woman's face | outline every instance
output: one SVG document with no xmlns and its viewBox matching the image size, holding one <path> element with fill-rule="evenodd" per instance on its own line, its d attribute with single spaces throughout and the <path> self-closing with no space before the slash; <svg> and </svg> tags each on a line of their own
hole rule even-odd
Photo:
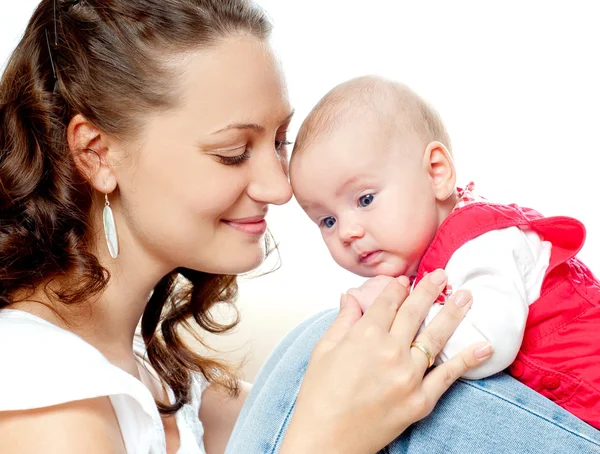
<svg viewBox="0 0 600 454">
<path fill-rule="evenodd" d="M 153 260 L 169 268 L 184 267 L 211 273 L 234 274 L 248 271 L 259 265 L 264 257 L 265 216 L 270 204 L 284 204 L 291 198 L 291 191 L 287 177 L 286 134 L 292 113 L 281 69 L 268 44 L 252 36 L 238 36 L 223 40 L 218 46 L 187 56 L 185 70 L 172 82 L 181 99 L 179 107 L 149 118 L 143 127 L 140 150 L 125 155 L 115 168 L 119 191 L 116 213 L 121 249 L 124 255 L 128 248 L 138 248 Z"/>
</svg>

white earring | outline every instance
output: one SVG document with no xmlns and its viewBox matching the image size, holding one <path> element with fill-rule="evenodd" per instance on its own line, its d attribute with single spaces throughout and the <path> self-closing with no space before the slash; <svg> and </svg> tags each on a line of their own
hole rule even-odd
<svg viewBox="0 0 600 454">
<path fill-rule="evenodd" d="M 113 214 L 108 198 L 108 194 L 105 192 L 105 206 L 103 212 L 103 220 L 105 236 L 109 252 L 112 258 L 115 259 L 118 257 L 119 253 L 118 235 L 117 234 L 116 226 Z"/>
</svg>

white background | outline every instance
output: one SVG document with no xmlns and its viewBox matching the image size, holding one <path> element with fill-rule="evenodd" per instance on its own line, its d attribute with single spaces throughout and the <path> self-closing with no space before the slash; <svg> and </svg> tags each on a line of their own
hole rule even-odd
<svg viewBox="0 0 600 454">
<path fill-rule="evenodd" d="M 533 207 L 548 215 L 562 214 L 577 217 L 588 226 L 588 240 L 581 256 L 598 275 L 600 271 L 599 141 L 600 110 L 600 27 L 596 26 L 599 10 L 597 1 L 515 1 L 493 2 L 470 1 L 425 1 L 261 0 L 275 23 L 273 43 L 283 62 L 297 116 L 292 129 L 292 140 L 300 121 L 319 98 L 334 85 L 357 75 L 374 73 L 397 79 L 412 86 L 439 110 L 449 129 L 462 183 L 474 179 L 481 194 L 489 198 Z M 337 305 L 340 293 L 361 280 L 337 268 L 322 244 L 317 230 L 294 203 L 271 211 L 270 226 L 280 245 L 283 266 L 276 272 L 253 280 L 242 280 L 240 302 L 244 320 L 235 334 L 219 341 L 220 347 L 231 348 L 246 344 L 236 355 L 254 348 L 245 368 L 249 379 L 277 340 L 300 319 L 320 309 Z M 16 2 L 0 0 L 0 61 L 5 61 L 21 34 L 37 1 L 23 0 Z"/>
</svg>

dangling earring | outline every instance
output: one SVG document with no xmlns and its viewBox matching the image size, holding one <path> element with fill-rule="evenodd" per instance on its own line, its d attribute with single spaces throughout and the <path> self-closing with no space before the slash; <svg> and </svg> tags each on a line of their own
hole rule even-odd
<svg viewBox="0 0 600 454">
<path fill-rule="evenodd" d="M 108 198 L 108 194 L 105 192 L 105 206 L 103 212 L 103 220 L 105 236 L 109 252 L 112 258 L 115 259 L 119 256 L 119 250 L 118 237 L 117 233 L 116 226 L 113 214 Z"/>
</svg>

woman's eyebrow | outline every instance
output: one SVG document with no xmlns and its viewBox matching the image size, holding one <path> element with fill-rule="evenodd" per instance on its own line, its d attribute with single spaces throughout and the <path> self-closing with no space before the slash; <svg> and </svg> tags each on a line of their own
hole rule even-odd
<svg viewBox="0 0 600 454">
<path fill-rule="evenodd" d="M 282 119 L 284 120 L 279 123 L 282 124 L 289 122 L 295 113 L 295 109 L 292 109 L 285 119 Z"/>
<path fill-rule="evenodd" d="M 229 130 L 234 129 L 239 129 L 243 130 L 248 129 L 254 130 L 260 132 L 264 131 L 264 127 L 260 125 L 251 123 L 232 123 L 212 133 L 213 135 L 216 134 Z"/>
<path fill-rule="evenodd" d="M 266 129 L 264 126 L 253 123 L 232 123 L 212 133 L 213 135 L 229 130 L 233 129 L 244 130 L 250 129 L 258 132 L 262 132 Z M 280 122 L 280 125 L 290 121 L 295 112 L 293 109 L 287 116 L 287 117 Z"/>
</svg>

